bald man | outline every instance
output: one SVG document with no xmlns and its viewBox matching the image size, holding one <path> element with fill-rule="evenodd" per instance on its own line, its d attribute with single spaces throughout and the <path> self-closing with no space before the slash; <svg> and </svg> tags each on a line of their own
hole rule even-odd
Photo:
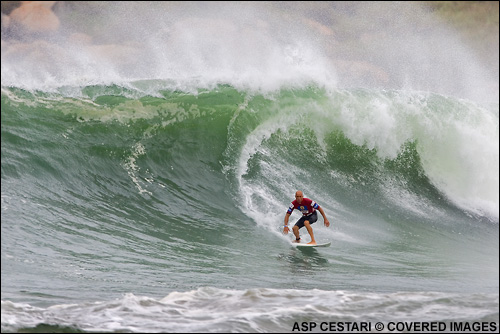
<svg viewBox="0 0 500 334">
<path fill-rule="evenodd" d="M 329 227 L 330 224 L 323 209 L 315 202 L 308 198 L 305 198 L 302 191 L 298 190 L 295 195 L 295 199 L 292 203 L 288 209 L 284 219 L 284 233 L 288 235 L 289 229 L 288 224 L 290 216 L 294 209 L 297 209 L 302 212 L 302 216 L 295 224 L 292 229 L 296 239 L 294 242 L 299 243 L 301 239 L 299 233 L 299 229 L 305 226 L 312 240 L 307 244 L 311 244 L 315 245 L 316 243 L 311 225 L 316 222 L 318 218 L 317 211 L 319 211 L 323 217 L 325 226 Z"/>
</svg>

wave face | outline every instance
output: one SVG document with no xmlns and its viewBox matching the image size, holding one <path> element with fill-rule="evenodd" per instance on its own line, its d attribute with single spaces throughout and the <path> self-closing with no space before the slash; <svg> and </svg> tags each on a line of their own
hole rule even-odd
<svg viewBox="0 0 500 334">
<path fill-rule="evenodd" d="M 2 88 L 2 266 L 9 274 L 2 278 L 2 306 L 13 317 L 28 316 L 21 326 L 38 325 L 23 304 L 11 304 L 10 299 L 31 303 L 78 303 L 57 310 L 66 314 L 61 332 L 73 325 L 89 330 L 122 330 L 125 325 L 155 331 L 135 319 L 114 328 L 100 321 L 91 328 L 74 319 L 73 312 L 94 312 L 88 300 L 106 301 L 102 307 L 119 315 L 128 303 L 143 305 L 146 315 L 156 317 L 151 305 L 162 305 L 167 311 L 173 306 L 160 298 L 143 301 L 143 295 L 161 296 L 172 290 L 170 298 L 186 298 L 196 305 L 206 298 L 243 302 L 251 294 L 263 299 L 257 322 L 264 321 L 268 302 L 273 305 L 293 294 L 311 295 L 310 288 L 328 291 L 333 301 L 344 298 L 344 290 L 365 296 L 360 290 L 380 292 L 380 298 L 404 304 L 432 290 L 454 294 L 468 292 L 480 293 L 476 308 L 497 301 L 498 266 L 498 215 L 498 114 L 470 102 L 434 94 L 397 91 L 343 90 L 328 92 L 320 88 L 284 89 L 272 95 L 250 93 L 225 85 L 192 93 L 157 88 L 169 82 L 140 82 L 127 86 L 88 86 L 69 97 L 61 93 L 31 92 L 16 88 Z M 278 228 L 296 189 L 300 189 L 323 206 L 333 226 L 328 228 L 316 223 L 317 239 L 332 241 L 333 247 L 309 254 L 290 248 Z M 214 316 L 206 330 L 229 331 Z M 50 324 L 50 309 L 38 309 L 42 324 Z M 189 331 L 203 329 L 195 323 L 174 328 Z M 134 294 L 115 303 L 110 300 L 122 293 Z M 234 328 L 244 331 L 256 324 L 251 321 Z M 140 96 L 140 92 L 155 86 L 157 93 Z M 272 289 L 293 289 L 283 296 Z M 193 318 L 186 309 L 183 323 Z M 410 292 L 407 297 L 396 294 L 400 291 Z M 285 329 L 288 323 L 282 322 L 277 328 Z M 275 328 L 262 324 L 262 331 Z M 419 308 L 408 312 L 416 316 Z"/>
<path fill-rule="evenodd" d="M 480 77 L 467 75 L 482 67 L 471 61 L 461 73 L 463 52 L 454 47 L 453 55 L 434 54 L 425 74 L 415 61 L 427 57 L 398 41 L 393 52 L 406 57 L 405 65 L 388 59 L 405 83 L 396 78 L 385 86 L 362 84 L 344 76 L 321 45 L 325 41 L 306 30 L 293 17 L 277 16 L 289 3 L 264 4 L 266 11 L 247 4 L 219 5 L 199 15 L 197 4 L 173 4 L 169 11 L 128 2 L 108 5 L 106 12 L 115 11 L 96 43 L 83 45 L 56 35 L 47 40 L 2 40 L 1 134 L 2 138 L 2 244 L 2 332 L 289 332 L 296 322 L 347 322 L 432 321 L 498 324 L 499 185 L 498 102 L 475 99 Z M 323 206 L 332 226 L 325 228 L 322 217 L 313 225 L 317 241 L 332 241 L 330 248 L 300 250 L 290 245 L 291 235 L 282 235 L 283 218 L 297 189 Z M 460 73 L 453 84 L 439 85 L 444 73 Z M 134 25 L 128 6 L 137 11 L 141 30 L 124 29 Z M 395 3 L 403 21 L 414 11 Z M 387 49 L 390 39 L 371 50 Z M 100 1 L 88 8 L 101 13 Z M 418 44 L 419 38 L 406 35 L 407 39 Z M 291 223 L 300 218 L 295 211 Z"/>
</svg>

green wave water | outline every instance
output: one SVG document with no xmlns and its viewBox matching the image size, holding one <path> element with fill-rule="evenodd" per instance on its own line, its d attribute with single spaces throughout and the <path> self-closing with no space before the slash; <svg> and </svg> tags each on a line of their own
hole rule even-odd
<svg viewBox="0 0 500 334">
<path fill-rule="evenodd" d="M 266 319 L 269 307 L 279 314 L 292 306 L 295 294 L 320 308 L 333 309 L 346 290 L 358 296 L 370 292 L 390 304 L 410 305 L 424 297 L 406 316 L 427 320 L 498 321 L 498 265 L 498 207 L 498 111 L 446 96 L 402 91 L 346 90 L 329 91 L 313 86 L 261 94 L 224 85 L 192 92 L 166 89 L 167 81 L 139 81 L 127 85 L 67 87 L 57 92 L 29 91 L 11 87 L 2 87 L 2 315 L 2 330 L 27 330 L 50 326 L 51 330 L 130 331 L 211 331 L 290 330 L 294 318 L 316 320 L 318 313 L 296 314 L 287 320 Z M 285 212 L 297 188 L 318 202 L 325 210 L 333 226 L 324 228 L 321 217 L 315 228 L 317 240 L 332 240 L 332 247 L 307 253 L 290 247 L 280 228 Z M 362 321 L 395 319 L 389 306 L 378 305 L 379 315 L 370 315 L 368 296 L 359 313 L 348 309 L 326 314 L 324 319 Z M 96 307 L 129 319 L 110 325 L 102 318 L 77 320 L 72 314 L 98 313 Z M 459 309 L 434 318 L 419 312 L 426 305 L 428 295 L 436 307 Z M 227 299 L 242 306 L 219 321 L 218 314 L 226 309 Z M 141 315 L 130 318 L 121 313 L 131 302 Z M 205 300 L 219 303 L 213 316 L 206 309 Z M 170 302 L 171 298 L 192 302 L 184 311 L 180 301 Z M 208 323 L 202 324 L 192 312 L 201 312 Z M 157 307 L 171 315 L 160 321 Z M 251 309 L 255 320 L 239 318 Z M 321 290 L 331 295 L 322 307 Z M 465 297 L 469 306 L 454 304 Z M 432 293 L 443 292 L 445 302 Z M 153 328 L 142 322 L 153 318 Z M 253 293 L 260 302 L 251 303 Z"/>
</svg>

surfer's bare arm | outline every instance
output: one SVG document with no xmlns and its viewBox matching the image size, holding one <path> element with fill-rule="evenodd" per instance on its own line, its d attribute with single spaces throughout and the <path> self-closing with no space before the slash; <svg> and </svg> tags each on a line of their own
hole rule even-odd
<svg viewBox="0 0 500 334">
<path fill-rule="evenodd" d="M 323 217 L 325 226 L 328 227 L 329 227 L 330 223 L 326 216 L 325 212 L 324 211 L 320 205 L 318 208 L 318 209 Z"/>
<path fill-rule="evenodd" d="M 284 227 L 285 225 L 283 233 L 286 234 L 288 233 L 289 229 L 288 224 L 290 215 L 291 214 L 287 212 L 284 219 Z"/>
</svg>

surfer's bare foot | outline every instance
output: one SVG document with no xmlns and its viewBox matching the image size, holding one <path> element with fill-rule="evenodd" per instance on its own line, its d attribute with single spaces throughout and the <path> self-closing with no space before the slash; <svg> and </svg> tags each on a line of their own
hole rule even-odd
<svg viewBox="0 0 500 334">
<path fill-rule="evenodd" d="M 294 243 L 300 243 L 301 238 L 297 239 L 292 241 Z"/>
<path fill-rule="evenodd" d="M 315 245 L 316 245 L 316 242 L 314 241 L 312 241 L 306 244 Z"/>
</svg>

